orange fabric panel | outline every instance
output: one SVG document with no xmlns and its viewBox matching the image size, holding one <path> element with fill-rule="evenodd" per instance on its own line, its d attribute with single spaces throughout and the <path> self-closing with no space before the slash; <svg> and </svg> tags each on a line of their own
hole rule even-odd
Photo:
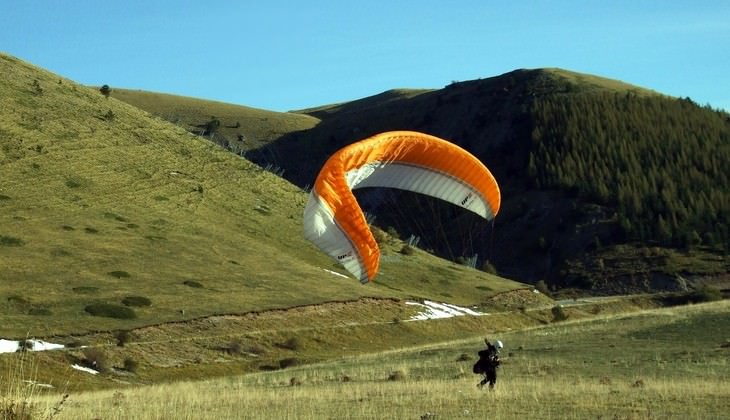
<svg viewBox="0 0 730 420">
<path fill-rule="evenodd" d="M 393 131 L 379 134 L 344 147 L 331 156 L 322 168 L 314 184 L 314 188 L 319 197 L 332 211 L 339 226 L 351 240 L 358 251 L 370 280 L 375 276 L 379 267 L 379 249 L 368 227 L 364 216 L 344 176 L 348 171 L 374 161 L 387 162 L 394 161 L 412 164 L 432 169 L 452 176 L 468 184 L 479 192 L 491 207 L 492 214 L 496 216 L 500 206 L 500 191 L 494 178 L 485 165 L 468 152 L 450 142 L 422 133 L 407 131 Z"/>
</svg>

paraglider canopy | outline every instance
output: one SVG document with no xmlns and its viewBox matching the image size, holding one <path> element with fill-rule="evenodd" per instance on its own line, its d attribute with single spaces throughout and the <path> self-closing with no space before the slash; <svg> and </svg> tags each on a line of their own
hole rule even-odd
<svg viewBox="0 0 730 420">
<path fill-rule="evenodd" d="M 334 153 L 321 168 L 309 197 L 303 220 L 305 237 L 341 264 L 363 283 L 371 281 L 378 272 L 380 251 L 352 190 L 367 187 L 388 187 L 411 191 L 438 198 L 475 213 L 487 220 L 491 220 L 498 212 L 501 200 L 499 188 L 493 176 L 482 162 L 465 150 L 454 144 L 430 135 L 409 131 L 394 131 L 379 134 L 347 146 Z"/>
</svg>

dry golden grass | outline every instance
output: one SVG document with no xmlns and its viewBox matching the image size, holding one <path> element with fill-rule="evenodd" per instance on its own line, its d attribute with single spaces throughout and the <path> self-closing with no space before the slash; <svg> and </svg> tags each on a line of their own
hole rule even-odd
<svg viewBox="0 0 730 420">
<path fill-rule="evenodd" d="M 265 419 L 360 419 L 447 418 L 556 419 L 614 418 L 629 419 L 721 419 L 730 411 L 730 367 L 726 348 L 721 346 L 730 335 L 729 301 L 691 307 L 608 316 L 584 321 L 553 324 L 499 335 L 505 342 L 504 361 L 495 391 L 475 387 L 479 378 L 471 373 L 472 360 L 460 361 L 460 354 L 474 355 L 481 346 L 481 337 L 351 357 L 321 364 L 211 380 L 138 387 L 122 387 L 112 390 L 72 395 L 59 418 L 150 419 L 176 418 Z M 610 338 L 603 343 L 598 337 Z"/>
</svg>

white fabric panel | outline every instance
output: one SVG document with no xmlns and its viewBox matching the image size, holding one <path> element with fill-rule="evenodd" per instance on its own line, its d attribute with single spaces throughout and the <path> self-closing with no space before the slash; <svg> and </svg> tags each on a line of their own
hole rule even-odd
<svg viewBox="0 0 730 420">
<path fill-rule="evenodd" d="M 309 222 L 304 225 L 304 237 L 317 245 L 323 252 L 337 260 L 347 270 L 352 273 L 362 282 L 367 282 L 367 276 L 359 259 L 358 253 L 350 240 L 340 228 L 334 219 L 332 212 L 326 204 L 320 200 L 318 196 L 312 190 L 304 214 L 304 220 Z"/>
<path fill-rule="evenodd" d="M 346 178 L 351 189 L 370 187 L 386 187 L 407 190 L 435 197 L 444 200 L 471 211 L 489 220 L 493 217 L 490 206 L 477 190 L 472 188 L 464 182 L 452 176 L 423 167 L 393 162 L 372 162 L 347 172 Z"/>
</svg>

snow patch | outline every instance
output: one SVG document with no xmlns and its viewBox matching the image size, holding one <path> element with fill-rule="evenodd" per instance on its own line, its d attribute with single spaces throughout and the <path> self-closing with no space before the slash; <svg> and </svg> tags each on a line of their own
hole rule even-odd
<svg viewBox="0 0 730 420">
<path fill-rule="evenodd" d="M 405 302 L 408 305 L 419 306 L 423 307 L 423 311 L 409 319 L 413 321 L 418 320 L 438 319 L 449 318 L 457 316 L 479 316 L 486 315 L 485 313 L 481 313 L 468 308 L 446 303 L 439 303 L 427 300 L 422 303 L 409 301 Z"/>
<path fill-rule="evenodd" d="M 99 373 L 99 372 L 93 369 L 83 366 L 77 364 L 73 364 L 71 367 L 74 369 L 85 372 L 95 375 Z"/>
<path fill-rule="evenodd" d="M 29 345 L 25 350 L 34 351 L 40 351 L 55 350 L 64 348 L 65 345 L 46 342 L 42 340 L 31 339 L 23 341 Z M 0 353 L 12 353 L 20 350 L 21 341 L 13 340 L 0 339 Z"/>
</svg>

